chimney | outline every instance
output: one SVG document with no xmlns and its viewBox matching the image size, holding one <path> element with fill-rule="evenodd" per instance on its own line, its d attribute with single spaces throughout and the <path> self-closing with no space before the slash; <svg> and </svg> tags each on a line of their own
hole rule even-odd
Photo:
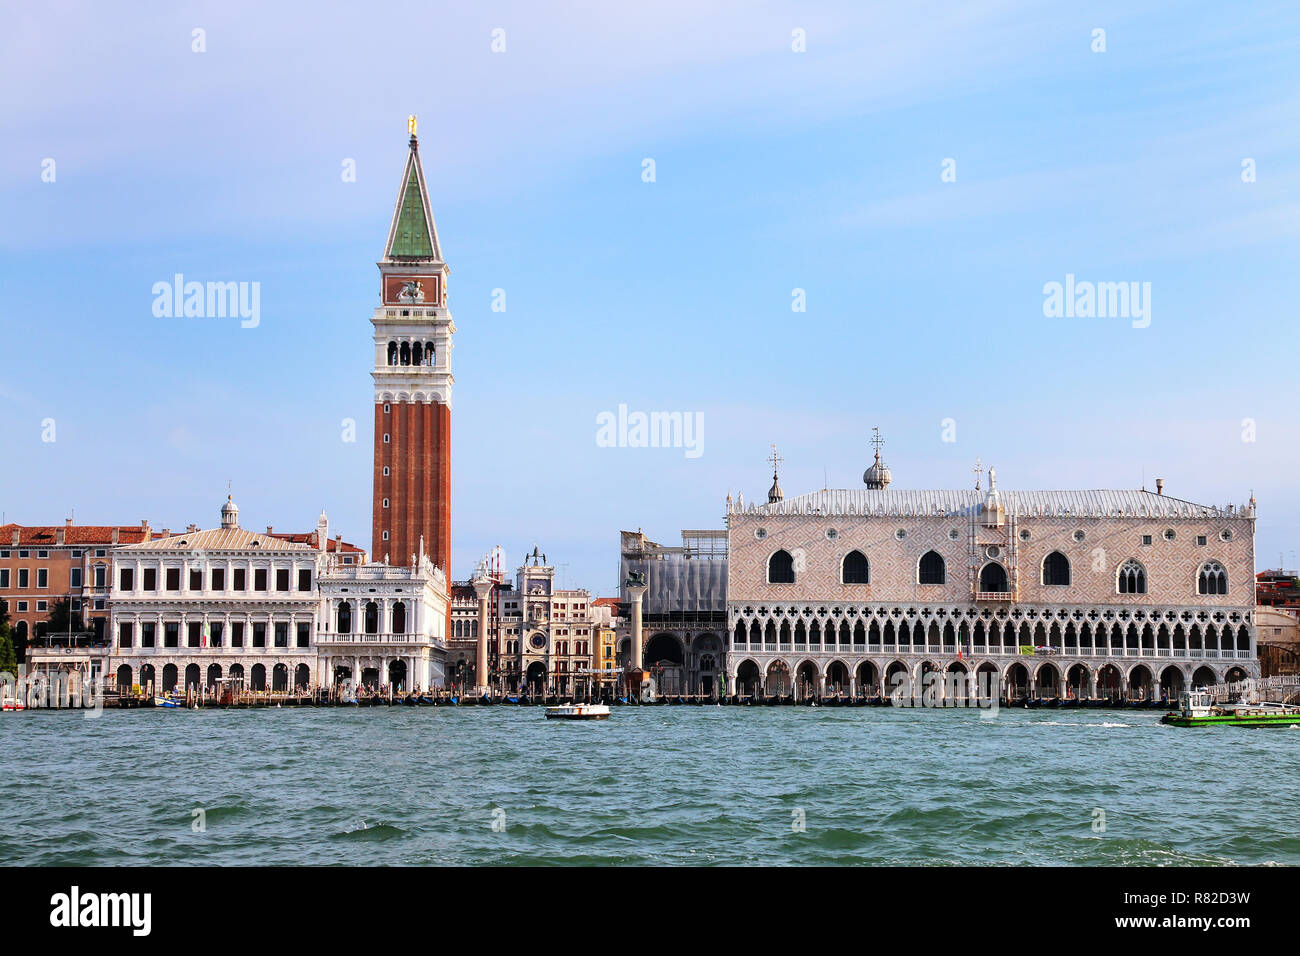
<svg viewBox="0 0 1300 956">
<path fill-rule="evenodd" d="M 1164 478 L 1156 478 L 1156 489 L 1158 495 L 1163 495 L 1164 483 Z"/>
<path fill-rule="evenodd" d="M 119 527 L 114 526 L 111 531 L 111 544 L 115 546 L 119 544 Z"/>
<path fill-rule="evenodd" d="M 56 544 L 61 545 L 65 543 L 65 528 L 57 528 L 55 536 L 56 538 Z"/>
<path fill-rule="evenodd" d="M 266 529 L 266 532 L 268 535 L 273 533 L 273 526 L 269 525 L 268 525 Z"/>
<path fill-rule="evenodd" d="M 65 519 L 65 528 L 71 528 L 73 525 L 73 518 L 69 517 Z"/>
<path fill-rule="evenodd" d="M 12 532 L 12 545 L 16 547 L 19 543 L 20 539 L 20 530 L 16 529 Z"/>
<path fill-rule="evenodd" d="M 186 531 L 188 533 L 194 533 L 198 531 L 198 527 L 195 523 L 191 523 L 187 526 Z"/>
</svg>

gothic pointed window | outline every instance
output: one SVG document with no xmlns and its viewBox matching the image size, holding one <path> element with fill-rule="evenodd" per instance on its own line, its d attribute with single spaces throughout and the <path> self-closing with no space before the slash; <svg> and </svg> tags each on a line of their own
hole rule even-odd
<svg viewBox="0 0 1300 956">
<path fill-rule="evenodd" d="M 1223 566 L 1218 561 L 1210 561 L 1201 566 L 1198 576 L 1198 594 L 1207 595 L 1224 595 L 1228 594 L 1227 585 L 1227 574 Z"/>
<path fill-rule="evenodd" d="M 848 553 L 842 561 L 842 584 L 869 584 L 869 563 L 865 555 L 861 551 L 855 550 Z"/>
<path fill-rule="evenodd" d="M 1042 571 L 1042 584 L 1050 586 L 1068 586 L 1071 582 L 1071 570 L 1068 558 L 1059 551 L 1054 551 L 1044 559 Z"/>
<path fill-rule="evenodd" d="M 768 583 L 795 583 L 795 577 L 793 559 L 790 553 L 784 550 L 778 550 L 770 557 L 768 565 Z"/>
<path fill-rule="evenodd" d="M 1134 559 L 1129 559 L 1120 566 L 1118 577 L 1118 594 L 1147 594 L 1147 579 L 1144 567 Z"/>
<path fill-rule="evenodd" d="M 946 571 L 944 559 L 936 552 L 932 550 L 925 553 L 920 559 L 918 580 L 921 585 L 943 585 L 946 581 Z"/>
<path fill-rule="evenodd" d="M 1004 593 L 1009 590 L 1007 573 L 1004 567 L 996 562 L 990 562 L 981 569 L 979 577 L 979 591 L 987 593 Z"/>
</svg>

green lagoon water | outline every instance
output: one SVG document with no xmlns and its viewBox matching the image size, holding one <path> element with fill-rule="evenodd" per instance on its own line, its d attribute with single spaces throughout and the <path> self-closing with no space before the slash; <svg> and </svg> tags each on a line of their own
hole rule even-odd
<svg viewBox="0 0 1300 956">
<path fill-rule="evenodd" d="M 1207 865 L 1300 863 L 1300 842 L 1290 805 L 1300 785 L 1300 729 L 1167 728 L 1154 711 L 1004 710 L 991 721 L 972 711 L 710 707 L 616 708 L 609 722 L 546 722 L 541 708 L 457 708 L 289 709 L 265 711 L 110 711 L 89 721 L 79 712 L 0 714 L 0 852 L 15 865 L 469 864 L 925 864 Z"/>
</svg>

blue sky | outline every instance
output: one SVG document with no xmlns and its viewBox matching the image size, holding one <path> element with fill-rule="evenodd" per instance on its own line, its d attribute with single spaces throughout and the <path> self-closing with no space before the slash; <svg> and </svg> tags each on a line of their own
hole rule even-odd
<svg viewBox="0 0 1300 956">
<path fill-rule="evenodd" d="M 92 4 L 58 4 L 9 14 L 0 52 L 0 441 L 8 453 L 0 500 L 8 521 L 150 522 L 156 527 L 214 524 L 230 478 L 246 527 L 310 530 L 322 505 L 348 540 L 370 544 L 371 314 L 379 288 L 376 270 L 404 163 L 407 113 L 419 113 L 421 148 L 445 257 L 454 319 L 453 574 L 463 578 L 489 546 L 503 545 L 511 564 L 538 541 L 570 585 L 614 592 L 620 528 L 675 542 L 679 528 L 720 527 L 726 493 L 765 494 L 769 443 L 780 445 L 785 493 L 859 485 L 873 425 L 880 425 L 897 487 L 967 487 L 978 455 L 1006 488 L 1128 488 L 1166 478 L 1168 494 L 1216 504 L 1258 498 L 1257 565 L 1294 564 L 1300 523 L 1294 288 L 1300 229 L 1300 13 L 1293 4 L 1128 3 L 663 3 L 387 4 L 365 16 L 300 3 L 134 4 L 130 16 Z M 260 282 L 261 322 L 153 317 L 151 286 L 179 272 L 192 279 Z M 1123 318 L 1045 318 L 1042 287 L 1071 273 L 1084 280 L 1151 282 L 1151 326 L 1140 330 Z M 596 415 L 618 408 L 702 413 L 704 451 L 597 447 Z M 806 289 L 807 312 L 791 312 L 792 289 Z M 357 419 L 357 441 L 341 441 L 343 418 Z M 806 31 L 806 53 L 791 51 L 793 30 Z M 506 290 L 506 312 L 490 310 L 495 288 Z M 1106 52 L 1092 52 L 1094 28 L 1105 29 Z M 939 178 L 946 158 L 956 160 L 956 182 Z M 642 182 L 643 159 L 655 160 L 656 182 Z M 496 28 L 505 30 L 506 52 L 490 51 Z M 44 419 L 55 419 L 55 442 L 41 441 Z M 55 160 L 55 182 L 42 182 L 43 160 Z"/>
</svg>

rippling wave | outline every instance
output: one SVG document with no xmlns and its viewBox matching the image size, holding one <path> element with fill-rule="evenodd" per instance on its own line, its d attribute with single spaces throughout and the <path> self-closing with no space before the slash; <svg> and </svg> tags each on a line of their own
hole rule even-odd
<svg viewBox="0 0 1300 956">
<path fill-rule="evenodd" d="M 26 865 L 245 864 L 607 864 L 1212 865 L 1300 863 L 1300 842 L 1275 809 L 1300 779 L 1300 735 L 1239 728 L 1179 729 L 1160 726 L 1157 714 L 1122 711 L 1071 715 L 1006 710 L 990 721 L 971 711 L 791 708 L 620 708 L 607 723 L 557 726 L 534 708 L 108 712 L 94 721 L 72 712 L 6 714 L 0 717 L 0 794 L 6 809 L 0 851 L 10 863 Z"/>
</svg>

